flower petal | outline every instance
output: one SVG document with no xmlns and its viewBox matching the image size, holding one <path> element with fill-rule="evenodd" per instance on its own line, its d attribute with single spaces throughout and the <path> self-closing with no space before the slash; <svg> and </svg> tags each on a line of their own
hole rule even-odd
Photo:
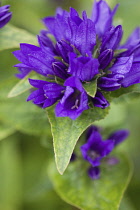
<svg viewBox="0 0 140 210">
<path fill-rule="evenodd" d="M 95 180 L 100 178 L 100 168 L 98 167 L 90 167 L 88 170 L 88 174 L 91 179 Z"/>
</svg>

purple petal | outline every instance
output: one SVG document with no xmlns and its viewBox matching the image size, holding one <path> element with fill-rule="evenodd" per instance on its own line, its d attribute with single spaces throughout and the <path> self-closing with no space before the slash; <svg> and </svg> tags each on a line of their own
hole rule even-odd
<svg viewBox="0 0 140 210">
<path fill-rule="evenodd" d="M 65 88 L 64 86 L 54 83 L 48 83 L 44 85 L 43 88 L 44 92 L 46 97 L 51 98 L 59 98 L 63 95 Z"/>
<path fill-rule="evenodd" d="M 78 77 L 80 80 L 85 81 L 89 81 L 94 78 L 95 75 L 99 73 L 98 69 L 99 65 L 98 59 L 86 57 L 80 57 L 76 58 L 74 53 L 70 53 L 69 60 L 70 58 L 70 65 L 68 71 L 68 73 L 72 74 L 74 76 Z"/>
<path fill-rule="evenodd" d="M 44 95 L 44 91 L 42 89 L 38 89 L 34 91 L 28 96 L 27 101 L 33 100 L 35 98 L 41 95 Z"/>
<path fill-rule="evenodd" d="M 103 36 L 104 34 L 112 25 L 113 16 L 114 16 L 118 7 L 118 5 L 116 5 L 116 6 L 113 10 L 112 12 L 108 5 L 105 1 L 102 0 L 98 2 L 96 1 L 95 1 L 92 13 L 92 17 L 91 18 L 95 24 L 96 28 L 96 32 L 99 36 Z"/>
<path fill-rule="evenodd" d="M 126 139 L 129 135 L 129 131 L 127 130 L 121 130 L 117 131 L 110 135 L 109 138 L 110 140 L 114 141 L 115 146 L 119 144 Z"/>
<path fill-rule="evenodd" d="M 106 77 L 102 77 L 99 79 L 99 83 L 98 86 L 102 89 L 106 91 L 113 91 L 118 89 L 122 86 L 121 85 L 118 80 L 119 79 Z"/>
<path fill-rule="evenodd" d="M 42 19 L 42 21 L 47 28 L 48 28 L 49 32 L 51 32 L 54 36 L 54 31 L 55 27 L 54 29 L 55 21 L 55 17 L 46 17 Z"/>
<path fill-rule="evenodd" d="M 43 104 L 44 103 L 46 99 L 44 95 L 38 95 L 38 96 L 34 98 L 33 103 L 37 105 L 39 104 Z"/>
<path fill-rule="evenodd" d="M 103 141 L 103 142 L 100 149 L 101 155 L 103 157 L 107 156 L 114 148 L 114 142 L 111 140 L 107 140 Z"/>
<path fill-rule="evenodd" d="M 62 9 L 60 14 L 60 12 L 57 13 L 55 17 L 47 17 L 43 19 L 43 23 L 46 25 L 49 30 L 49 32 L 51 32 L 53 34 L 57 41 L 59 41 L 63 39 L 65 39 L 65 31 L 67 30 L 68 26 L 68 21 L 69 13 L 67 11 L 63 10 Z"/>
<path fill-rule="evenodd" d="M 74 23 L 78 26 L 81 24 L 82 20 L 79 16 L 78 12 L 73 8 L 70 8 L 70 16 L 73 22 L 76 22 Z"/>
<path fill-rule="evenodd" d="M 55 51 L 55 49 L 53 43 L 49 37 L 48 36 L 49 32 L 48 34 L 48 31 L 44 30 L 42 30 L 41 29 L 40 34 L 38 37 L 38 42 L 41 48 L 47 47 L 50 48 L 54 53 Z"/>
<path fill-rule="evenodd" d="M 140 40 L 140 27 L 137 27 L 131 34 L 128 38 L 124 45 L 121 46 L 121 48 L 128 48 L 129 49 L 133 46 L 138 44 Z"/>
<path fill-rule="evenodd" d="M 123 26 L 119 25 L 116 27 L 112 27 L 111 30 L 107 31 L 108 32 L 104 35 L 103 39 L 102 43 L 103 42 L 101 46 L 101 51 L 103 51 L 107 49 L 110 49 L 115 50 L 119 44 L 122 38 L 123 33 L 122 28 L 122 27 Z"/>
<path fill-rule="evenodd" d="M 93 125 L 91 126 L 87 129 L 86 138 L 86 140 L 89 138 L 92 133 L 92 132 L 97 131 L 99 132 L 100 128 L 96 126 Z"/>
<path fill-rule="evenodd" d="M 0 28 L 4 27 L 10 20 L 12 16 L 12 12 L 9 12 L 9 9 L 10 5 L 4 5 L 6 6 L 1 6 L 0 9 Z"/>
<path fill-rule="evenodd" d="M 93 131 L 88 140 L 86 144 L 82 145 L 80 149 L 81 149 L 81 151 L 83 158 L 89 162 L 92 166 L 96 166 L 100 165 L 100 161 L 102 158 L 101 154 L 100 154 L 102 151 L 102 138 L 101 134 L 97 131 Z"/>
<path fill-rule="evenodd" d="M 135 62 L 137 63 L 133 63 L 132 67 L 130 71 L 131 72 L 128 72 L 125 76 L 125 77 L 122 81 L 121 83 L 122 87 L 126 87 L 125 88 L 130 86 L 131 85 L 135 84 L 140 83 L 140 62 Z"/>
<path fill-rule="evenodd" d="M 129 72 L 132 66 L 133 60 L 133 55 L 129 56 L 131 57 L 122 57 L 117 59 L 115 63 L 109 70 L 112 71 L 113 74 L 121 74 L 123 75 Z"/>
<path fill-rule="evenodd" d="M 75 77 L 70 77 L 65 81 L 64 85 L 67 86 L 64 95 L 60 101 L 57 105 L 55 111 L 57 117 L 69 117 L 74 120 L 81 115 L 81 113 L 85 110 L 89 108 L 88 105 L 88 97 L 85 91 L 82 86 L 81 82 Z"/>
<path fill-rule="evenodd" d="M 93 22 L 90 19 L 86 19 L 88 20 L 84 20 L 79 26 L 76 34 L 76 37 L 74 45 L 80 52 L 81 54 L 85 56 L 89 51 L 92 51 L 96 43 L 96 39 L 95 26 Z"/>
<path fill-rule="evenodd" d="M 48 54 L 44 54 L 46 53 L 39 51 L 41 52 L 35 52 L 31 54 L 30 54 L 29 58 L 29 62 L 32 67 L 33 67 L 36 72 L 42 75 L 47 76 L 49 74 L 53 75 L 54 74 L 52 68 L 52 63 L 54 60 L 54 58 Z"/>
<path fill-rule="evenodd" d="M 109 64 L 113 58 L 113 50 L 112 49 L 108 49 L 104 51 L 103 51 L 100 55 L 98 59 L 99 59 L 100 67 L 98 68 L 102 69 L 105 69 Z"/>
<path fill-rule="evenodd" d="M 102 137 L 98 130 L 93 130 L 93 131 L 88 140 L 87 143 L 81 146 L 81 151 L 83 158 L 89 162 L 92 166 L 99 166 L 100 164 L 101 159 L 106 156 L 113 150 L 114 146 L 114 142 L 110 140 L 102 141 Z"/>
<path fill-rule="evenodd" d="M 6 14 L 2 17 L 0 17 L 0 28 L 4 27 L 10 20 L 12 16 L 12 12 L 10 12 Z"/>
<path fill-rule="evenodd" d="M 84 91 L 82 84 L 78 78 L 76 77 L 70 77 L 65 81 L 64 85 L 66 86 L 70 86 L 70 87 L 78 89 L 80 92 Z"/>
<path fill-rule="evenodd" d="M 21 51 L 26 54 L 29 54 L 34 51 L 40 51 L 40 48 L 34 45 L 29 44 L 25 43 L 21 43 L 20 46 Z"/>
<path fill-rule="evenodd" d="M 21 50 L 17 50 L 17 51 L 12 52 L 17 59 L 21 62 L 22 62 L 28 66 L 30 65 L 28 59 L 25 52 L 25 55 L 23 54 Z"/>
<path fill-rule="evenodd" d="M 43 108 L 46 108 L 53 105 L 55 102 L 56 104 L 57 99 L 55 98 L 56 99 L 53 98 L 49 98 L 51 99 L 47 99 L 44 101 Z"/>
<path fill-rule="evenodd" d="M 98 167 L 90 167 L 88 170 L 88 174 L 91 179 L 95 180 L 100 178 L 100 168 Z"/>
<path fill-rule="evenodd" d="M 49 83 L 46 81 L 41 80 L 29 79 L 29 82 L 33 87 L 38 88 L 43 88 L 44 85 Z"/>
<path fill-rule="evenodd" d="M 19 73 L 16 74 L 16 77 L 20 79 L 22 79 L 28 75 L 31 71 L 31 69 L 29 68 L 24 68 L 20 67 L 19 69 L 18 67 Z"/>
<path fill-rule="evenodd" d="M 66 42 L 63 40 L 59 41 L 61 42 L 57 42 L 56 47 L 56 49 L 58 53 L 63 59 L 64 61 L 68 63 L 69 62 L 69 58 L 68 54 L 71 52 L 73 52 L 73 48 Z"/>
<path fill-rule="evenodd" d="M 54 62 L 52 63 L 53 71 L 55 76 L 59 77 L 64 80 L 68 78 L 69 75 L 67 73 L 67 67 L 61 62 Z"/>
<path fill-rule="evenodd" d="M 103 109 L 107 108 L 110 104 L 109 103 L 100 91 L 97 91 L 97 92 L 94 98 L 92 98 L 92 103 L 93 101 L 94 106 L 99 107 Z"/>
</svg>

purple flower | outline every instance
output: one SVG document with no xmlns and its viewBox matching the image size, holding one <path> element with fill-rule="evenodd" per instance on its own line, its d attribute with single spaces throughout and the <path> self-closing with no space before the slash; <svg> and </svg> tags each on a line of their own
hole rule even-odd
<svg viewBox="0 0 140 210">
<path fill-rule="evenodd" d="M 4 27 L 10 20 L 12 16 L 12 12 L 9 12 L 9 9 L 10 5 L 4 5 L 6 6 L 1 6 L 0 9 L 0 28 Z"/>
<path fill-rule="evenodd" d="M 37 80 L 29 79 L 30 84 L 34 87 L 39 89 L 32 92 L 27 99 L 27 101 L 28 101 L 32 100 L 34 104 L 39 105 L 43 108 L 49 107 L 50 106 L 54 104 L 59 99 L 63 96 L 65 89 L 65 87 L 55 83 L 51 83 L 46 81 L 41 80 Z"/>
<path fill-rule="evenodd" d="M 55 112 L 57 117 L 67 117 L 67 116 L 74 120 L 79 116 L 80 116 L 83 111 L 88 109 L 88 97 L 79 79 L 75 77 L 71 77 L 67 79 L 64 84 L 66 87 L 66 89 L 64 95 L 60 101 L 56 106 L 56 108 Z"/>
<path fill-rule="evenodd" d="M 103 109 L 104 109 L 110 105 L 109 103 L 100 91 L 97 91 L 95 97 L 90 99 L 92 100 L 92 101 L 94 105 L 94 106 L 99 107 Z"/>
<path fill-rule="evenodd" d="M 89 138 L 88 137 L 87 143 L 82 146 L 81 145 L 81 150 L 83 158 L 89 162 L 93 167 L 95 166 L 99 166 L 100 164 L 101 159 L 106 156 L 113 150 L 114 146 L 114 142 L 112 140 L 108 140 L 104 141 L 103 142 L 101 134 L 97 131 L 93 131 Z"/>
<path fill-rule="evenodd" d="M 89 176 L 93 179 L 95 179 L 99 178 L 100 174 L 99 166 L 100 166 L 102 160 L 110 154 L 115 147 L 117 145 L 123 141 L 127 138 L 129 134 L 128 130 L 119 130 L 110 135 L 107 140 L 103 140 L 101 134 L 100 135 L 100 130 L 96 127 L 94 126 L 92 126 L 88 129 L 87 134 L 87 142 L 83 145 L 81 147 L 81 152 L 84 159 L 90 163 L 92 167 L 88 169 L 90 170 L 88 172 Z M 107 159 L 110 165 L 115 164 L 118 162 L 113 157 L 112 162 L 109 158 Z"/>
<path fill-rule="evenodd" d="M 93 167 L 91 166 L 88 170 L 88 174 L 91 179 L 96 180 L 94 179 L 99 179 L 100 177 L 100 168 L 98 167 Z"/>
<path fill-rule="evenodd" d="M 83 10 L 81 18 L 76 9 L 70 8 L 70 13 L 60 8 L 57 9 L 55 16 L 46 17 L 42 20 L 47 29 L 45 30 L 41 30 L 38 40 L 39 46 L 24 43 L 20 44 L 20 50 L 13 52 L 15 56 L 21 63 L 14 66 L 20 71 L 17 75 L 18 78 L 22 79 L 32 71 L 41 76 L 45 83 L 50 77 L 52 84 L 56 84 L 56 87 L 60 85 L 64 88 L 63 93 L 51 100 L 57 103 L 55 111 L 57 117 L 69 117 L 72 119 L 76 119 L 84 110 L 88 109 L 94 105 L 95 106 L 103 109 L 109 106 L 109 103 L 104 96 L 106 91 L 114 91 L 122 87 L 126 88 L 126 87 L 140 82 L 140 59 L 139 55 L 140 49 L 139 28 L 136 29 L 128 39 L 124 45 L 120 45 L 123 34 L 123 30 L 121 25 L 113 26 L 113 18 L 117 9 L 118 5 L 112 10 L 110 8 L 104 0 L 101 0 L 97 2 L 95 1 L 91 19 L 87 17 L 87 13 Z M 92 94 L 87 91 L 83 88 L 83 85 L 89 82 L 89 84 L 97 83 L 97 90 L 94 98 L 91 97 Z M 126 48 L 126 51 L 122 53 L 118 50 Z M 30 99 L 36 104 L 36 100 Z M 55 87 L 53 91 L 58 91 Z M 49 84 L 45 86 L 49 88 Z M 48 107 L 43 105 L 43 108 Z M 54 103 L 50 103 L 51 106 Z"/>
</svg>

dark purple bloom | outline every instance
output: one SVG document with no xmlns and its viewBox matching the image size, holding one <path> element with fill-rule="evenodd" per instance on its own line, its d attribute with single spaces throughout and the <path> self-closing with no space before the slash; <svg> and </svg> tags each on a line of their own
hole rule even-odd
<svg viewBox="0 0 140 210">
<path fill-rule="evenodd" d="M 92 100 L 92 101 L 94 105 L 94 106 L 99 107 L 103 109 L 104 109 L 110 105 L 109 103 L 100 91 L 97 91 L 95 97 L 90 99 Z"/>
<path fill-rule="evenodd" d="M 52 63 L 55 62 L 54 55 L 50 48 L 42 48 L 29 44 L 20 44 L 20 50 L 14 51 L 13 53 L 19 61 L 23 62 L 14 66 L 19 68 L 23 68 L 33 70 L 37 72 L 39 74 L 44 75 L 42 76 L 46 76 L 49 74 L 53 75 L 54 74 L 53 72 Z M 45 62 L 46 61 L 48 62 Z"/>
<path fill-rule="evenodd" d="M 118 161 L 116 158 L 108 157 L 108 156 L 115 147 L 117 145 L 122 142 L 127 138 L 129 134 L 128 130 L 119 130 L 113 133 L 109 136 L 107 140 L 103 140 L 101 135 L 100 133 L 100 129 L 95 126 L 91 126 L 87 131 L 87 142 L 83 145 L 81 147 L 81 152 L 84 159 L 89 162 L 92 166 L 93 167 L 90 167 L 88 172 L 89 176 L 93 179 L 95 179 L 99 178 L 100 173 L 99 166 L 100 165 L 102 160 L 106 157 L 109 165 L 113 165 L 118 163 Z"/>
<path fill-rule="evenodd" d="M 100 69 L 105 69 L 110 63 L 113 58 L 113 50 L 111 49 L 107 49 L 105 50 L 100 54 L 98 59 L 100 64 L 100 68 L 99 66 Z"/>
<path fill-rule="evenodd" d="M 34 104 L 42 106 L 42 108 L 45 108 L 50 106 L 54 104 L 59 99 L 63 96 L 65 89 L 65 87 L 55 83 L 51 83 L 46 81 L 41 80 L 37 80 L 29 79 L 30 84 L 34 87 L 39 89 L 32 92 L 27 99 L 27 101 L 28 101 L 32 100 Z"/>
<path fill-rule="evenodd" d="M 70 12 L 58 8 L 54 16 L 44 18 L 43 22 L 47 29 L 45 30 L 41 30 L 38 40 L 39 46 L 35 46 L 30 44 L 20 44 L 20 49 L 14 52 L 15 57 L 21 62 L 14 66 L 18 67 L 19 72 L 17 75 L 18 78 L 22 79 L 32 71 L 41 76 L 44 81 L 51 79 L 53 84 L 56 84 L 56 87 L 60 85 L 65 88 L 62 94 L 54 98 L 57 103 L 55 112 L 58 117 L 69 117 L 72 119 L 76 119 L 84 110 L 88 109 L 94 105 L 95 106 L 103 109 L 109 106 L 109 103 L 104 96 L 106 91 L 114 91 L 122 87 L 126 87 L 140 82 L 140 41 L 139 28 L 136 29 L 128 39 L 124 45 L 120 44 L 123 34 L 122 25 L 113 26 L 113 18 L 117 9 L 118 5 L 112 10 L 104 0 L 101 0 L 97 2 L 95 1 L 91 19 L 87 17 L 87 13 L 83 10 L 81 18 L 75 9 L 70 8 Z M 97 90 L 94 98 L 90 97 L 93 95 L 83 88 L 83 85 L 89 82 L 89 86 L 95 82 L 97 83 Z M 120 50 L 126 48 L 126 51 L 122 53 Z M 57 91 L 55 87 L 53 91 Z M 46 106 L 42 105 L 44 109 Z"/>
<path fill-rule="evenodd" d="M 88 98 L 87 94 L 82 86 L 82 85 L 79 79 L 75 77 L 71 77 L 67 79 L 64 84 L 66 87 L 66 89 L 64 95 L 60 101 L 56 106 L 56 108 L 55 112 L 57 117 L 67 117 L 67 116 L 74 120 L 79 116 L 80 116 L 83 111 L 88 109 Z"/>
<path fill-rule="evenodd" d="M 4 27 L 10 20 L 12 16 L 12 12 L 9 12 L 10 5 L 4 5 L 6 6 L 1 6 L 0 9 L 0 28 Z"/>
<path fill-rule="evenodd" d="M 100 177 L 100 168 L 98 167 L 90 167 L 88 170 L 88 174 L 91 179 L 96 180 L 94 179 L 99 179 Z"/>
<path fill-rule="evenodd" d="M 115 146 L 119 144 L 125 140 L 129 135 L 129 131 L 127 130 L 119 130 L 115 132 L 109 136 L 109 140 L 110 139 L 115 142 L 114 143 Z"/>
<path fill-rule="evenodd" d="M 114 142 L 112 140 L 108 140 L 104 141 L 103 142 L 101 134 L 97 131 L 93 131 L 89 138 L 88 137 L 87 143 L 82 146 L 81 145 L 81 150 L 83 158 L 89 162 L 93 167 L 95 166 L 99 166 L 102 159 L 102 158 L 106 156 L 113 150 L 114 146 Z"/>
</svg>

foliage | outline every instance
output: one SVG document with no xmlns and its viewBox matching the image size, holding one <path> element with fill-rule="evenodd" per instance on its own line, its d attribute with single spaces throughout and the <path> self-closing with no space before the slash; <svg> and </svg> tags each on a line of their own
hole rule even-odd
<svg viewBox="0 0 140 210">
<path fill-rule="evenodd" d="M 1 73 L 0 80 L 0 145 L 0 184 L 1 188 L 0 195 L 0 210 L 6 209 L 13 210 L 22 209 L 22 204 L 27 209 L 62 209 L 73 210 L 78 208 L 83 210 L 100 209 L 108 209 L 117 210 L 125 190 L 129 182 L 132 170 L 128 159 L 120 151 L 128 150 L 134 161 L 135 166 L 134 175 L 127 192 L 127 199 L 123 200 L 120 209 L 127 209 L 134 210 L 140 206 L 139 200 L 140 186 L 139 177 L 140 173 L 139 168 L 139 140 L 140 136 L 139 131 L 140 118 L 139 105 L 140 85 L 135 85 L 127 89 L 123 88 L 113 92 L 107 96 L 112 105 L 110 111 L 106 109 L 102 110 L 97 108 L 89 111 L 85 111 L 77 120 L 73 121 L 67 118 L 56 118 L 51 107 L 47 111 L 26 102 L 26 99 L 30 90 L 28 83 L 28 77 L 19 82 L 13 75 L 17 72 L 12 66 L 17 62 L 11 53 L 15 48 L 19 48 L 19 43 L 25 42 L 37 45 L 36 36 L 29 32 L 39 31 L 40 25 L 36 24 L 33 18 L 42 18 L 45 11 L 45 5 L 50 6 L 58 4 L 58 1 L 51 3 L 48 1 L 25 1 L 21 0 L 16 2 L 6 1 L 2 2 L 10 4 L 16 9 L 12 22 L 24 30 L 9 24 L 0 31 L 0 69 Z M 86 173 L 86 164 L 81 165 L 82 161 L 73 162 L 68 165 L 71 155 L 80 136 L 83 134 L 82 139 L 86 128 L 93 123 L 100 126 L 104 126 L 107 132 L 121 125 L 130 129 L 131 133 L 130 139 L 120 148 L 115 152 L 120 159 L 120 164 L 110 168 L 103 168 L 102 178 L 96 182 L 91 180 Z M 113 7 L 116 2 L 121 3 L 116 19 L 116 23 L 122 23 L 125 31 L 124 38 L 130 33 L 135 26 L 139 24 L 139 13 L 138 9 L 140 4 L 137 0 L 134 3 L 126 1 L 112 1 L 108 0 Z M 76 0 L 74 4 L 79 9 L 79 5 L 89 7 L 90 11 L 91 2 Z M 92 97 L 91 86 L 85 83 L 85 88 Z M 55 159 L 58 170 L 63 176 L 58 173 L 54 164 L 53 153 L 53 145 L 54 147 Z M 25 29 L 19 17 L 23 17 L 27 19 Z M 27 17 L 21 8 L 21 4 L 27 6 Z M 96 89 L 96 82 L 92 80 L 92 89 Z M 65 5 L 67 8 L 71 5 L 66 0 Z M 48 14 L 55 13 L 47 8 Z M 132 12 L 132 18 L 130 18 L 130 8 Z M 33 4 L 35 9 L 29 9 Z M 54 139 L 52 144 L 52 134 Z M 38 5 L 43 4 L 42 8 Z M 47 118 L 48 113 L 49 121 Z"/>
</svg>

